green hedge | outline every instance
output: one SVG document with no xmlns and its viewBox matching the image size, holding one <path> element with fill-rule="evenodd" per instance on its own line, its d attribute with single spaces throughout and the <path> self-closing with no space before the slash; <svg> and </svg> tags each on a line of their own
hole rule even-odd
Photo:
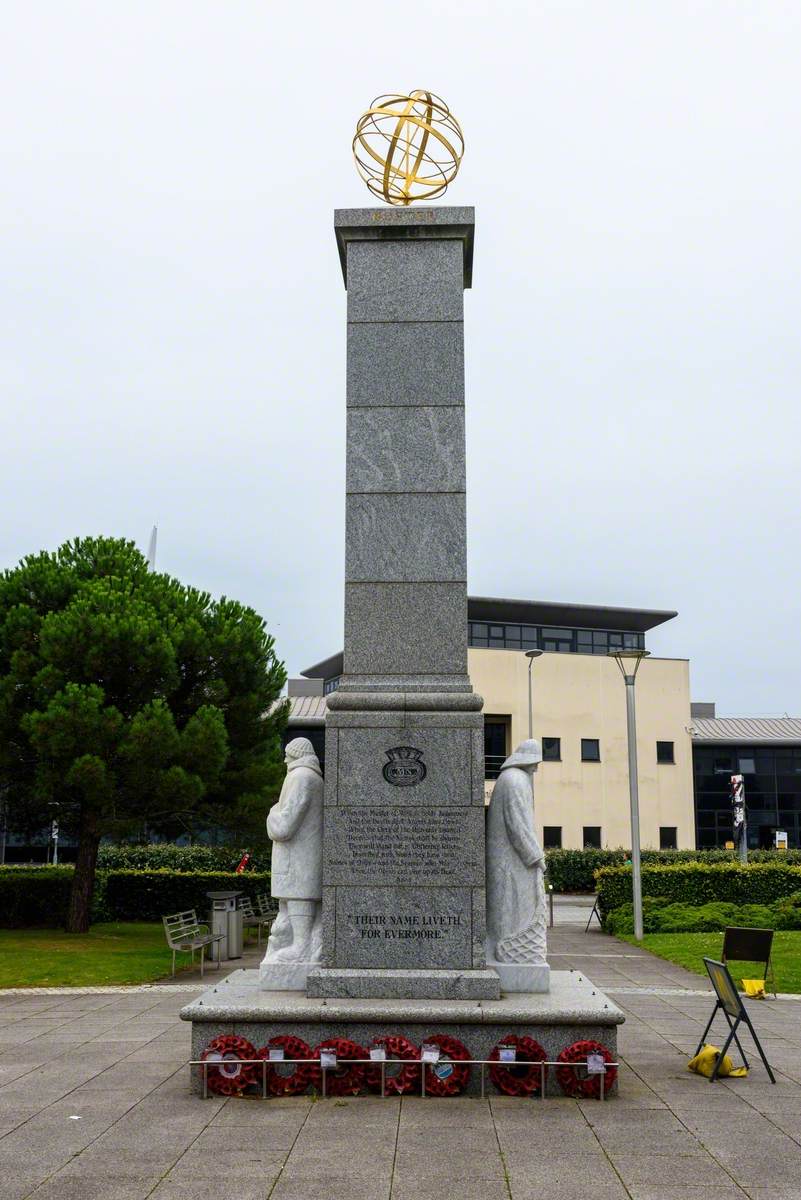
<svg viewBox="0 0 801 1200">
<path fill-rule="evenodd" d="M 36 868 L 5 866 L 0 869 L 0 928 L 19 928 L 35 926 L 60 926 L 65 922 L 73 874 L 72 867 L 63 866 Z"/>
<path fill-rule="evenodd" d="M 771 904 L 801 889 L 801 867 L 784 862 L 756 863 L 744 866 L 738 863 L 715 863 L 687 862 L 668 866 L 647 865 L 642 868 L 642 897 L 659 897 L 668 902 L 696 905 L 717 902 L 736 904 Z M 631 867 L 604 867 L 596 873 L 599 907 L 604 920 L 611 911 L 631 901 Z"/>
<path fill-rule="evenodd" d="M 151 844 L 103 844 L 99 849 L 97 867 L 106 870 L 152 870 L 167 869 L 177 871 L 234 871 L 247 850 L 239 847 L 195 845 L 189 846 L 179 846 L 172 843 L 155 843 Z M 248 851 L 251 855 L 246 871 L 268 871 L 270 867 L 270 849 L 268 845 Z"/>
<path fill-rule="evenodd" d="M 548 881 L 557 893 L 570 892 L 592 892 L 595 887 L 594 872 L 600 868 L 624 865 L 630 858 L 630 851 L 623 848 L 616 849 L 552 850 L 546 852 Z M 640 852 L 643 865 L 670 865 L 683 862 L 730 863 L 737 860 L 735 853 L 724 849 L 663 851 L 645 849 Z M 767 851 L 749 851 L 749 862 L 775 862 L 801 865 L 801 850 L 792 850 L 787 852 Z"/>
<path fill-rule="evenodd" d="M 104 872 L 98 881 L 95 896 L 96 910 L 107 914 L 101 919 L 112 920 L 158 920 L 165 915 L 193 908 L 205 919 L 211 906 L 205 892 L 211 890 L 239 890 L 252 898 L 271 889 L 269 872 L 250 872 L 238 875 L 230 872 L 179 872 L 164 870 L 144 871 L 121 870 Z"/>
<path fill-rule="evenodd" d="M 207 919 L 210 903 L 205 892 L 212 890 L 239 890 L 252 898 L 270 890 L 270 872 L 251 872 L 239 875 L 232 872 L 212 871 L 179 872 L 166 870 L 146 871 L 97 871 L 92 908 L 92 921 L 132 920 L 157 922 L 163 915 L 194 908 L 202 919 Z M 34 926 L 60 927 L 65 924 L 73 873 L 72 866 L 45 866 L 40 868 L 0 867 L 0 927 L 11 928 Z"/>
</svg>

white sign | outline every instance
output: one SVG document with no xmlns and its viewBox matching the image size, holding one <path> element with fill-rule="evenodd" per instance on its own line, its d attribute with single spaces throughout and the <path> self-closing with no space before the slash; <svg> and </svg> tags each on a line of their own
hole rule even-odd
<svg viewBox="0 0 801 1200">
<path fill-rule="evenodd" d="M 516 1048 L 509 1046 L 501 1046 L 499 1050 L 499 1057 L 501 1062 L 516 1062 Z"/>
<path fill-rule="evenodd" d="M 320 1059 L 321 1067 L 326 1070 L 335 1069 L 337 1068 L 337 1056 L 334 1050 L 323 1049 L 320 1053 Z"/>
<path fill-rule="evenodd" d="M 425 1063 L 434 1063 L 438 1062 L 440 1055 L 440 1050 L 438 1046 L 430 1044 L 423 1044 L 421 1048 L 421 1060 Z"/>
<path fill-rule="evenodd" d="M 786 831 L 776 829 L 775 834 L 775 849 L 786 851 L 788 848 L 788 835 Z"/>
<path fill-rule="evenodd" d="M 278 1061 L 279 1062 L 284 1061 L 285 1053 L 283 1047 L 269 1047 L 269 1061 L 274 1062 Z"/>
<path fill-rule="evenodd" d="M 605 1074 L 606 1066 L 603 1055 L 596 1053 L 592 1053 L 587 1056 L 587 1070 L 588 1074 Z"/>
<path fill-rule="evenodd" d="M 371 1047 L 369 1053 L 371 1061 L 381 1062 L 386 1060 L 386 1049 L 383 1047 Z"/>
</svg>

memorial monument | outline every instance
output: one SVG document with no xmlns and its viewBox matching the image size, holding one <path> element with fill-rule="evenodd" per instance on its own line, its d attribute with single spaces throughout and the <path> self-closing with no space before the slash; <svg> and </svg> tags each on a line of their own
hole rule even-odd
<svg viewBox="0 0 801 1200">
<path fill-rule="evenodd" d="M 541 755 L 537 742 L 526 742 L 505 761 L 485 822 L 482 699 L 473 692 L 467 672 L 464 290 L 472 285 L 474 210 L 468 207 L 412 207 L 412 201 L 439 197 L 457 172 L 464 145 L 459 125 L 442 101 L 426 91 L 380 98 L 359 121 L 353 145 L 359 172 L 389 207 L 336 211 L 334 229 L 347 296 L 347 441 L 344 669 L 339 688 L 328 697 L 324 805 L 312 750 L 289 743 L 287 782 L 267 824 L 273 840 L 273 892 L 281 907 L 260 972 L 238 971 L 181 1013 L 192 1022 L 196 1055 L 225 1030 L 259 1044 L 281 1031 L 315 1044 L 324 1035 L 365 1041 L 392 1034 L 419 1040 L 420 1024 L 446 1030 L 470 1048 L 470 1057 L 484 1058 L 511 1026 L 557 1049 L 569 1034 L 605 1031 L 612 1050 L 620 1011 L 574 972 L 550 974 L 545 958 L 543 855 L 534 831 L 532 776 Z M 322 858 L 311 849 L 322 811 Z"/>
</svg>

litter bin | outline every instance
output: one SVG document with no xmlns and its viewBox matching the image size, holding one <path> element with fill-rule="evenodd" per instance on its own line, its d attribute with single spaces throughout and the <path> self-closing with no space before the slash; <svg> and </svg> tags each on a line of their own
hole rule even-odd
<svg viewBox="0 0 801 1200">
<path fill-rule="evenodd" d="M 241 895 L 241 891 L 211 891 L 206 893 L 211 902 L 210 924 L 212 933 L 224 935 L 222 940 L 212 944 L 212 960 L 217 961 L 242 957 L 243 937 L 243 920 L 241 911 L 237 909 L 237 898 Z"/>
</svg>

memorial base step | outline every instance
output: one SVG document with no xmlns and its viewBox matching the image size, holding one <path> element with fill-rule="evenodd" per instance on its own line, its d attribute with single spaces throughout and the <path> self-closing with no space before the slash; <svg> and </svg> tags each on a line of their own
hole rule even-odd
<svg viewBox="0 0 801 1200">
<path fill-rule="evenodd" d="M 409 969 L 346 969 L 317 967 L 309 972 L 307 982 L 307 996 L 314 998 L 391 999 L 498 1000 L 501 994 L 501 985 L 497 971 L 486 969 L 444 970 Z"/>
<path fill-rule="evenodd" d="M 181 1019 L 192 1023 L 192 1060 L 199 1060 L 213 1038 L 232 1034 L 246 1039 L 258 1051 L 273 1037 L 291 1035 L 302 1039 L 312 1049 L 330 1037 L 347 1038 L 366 1048 L 377 1038 L 400 1034 L 419 1047 L 433 1035 L 442 1034 L 459 1039 L 474 1060 L 484 1060 L 508 1034 L 531 1037 L 543 1047 L 549 1061 L 556 1061 L 561 1052 L 578 1041 L 599 1041 L 617 1060 L 617 1027 L 625 1020 L 623 1012 L 579 971 L 552 971 L 548 994 L 507 994 L 496 1000 L 336 999 L 311 998 L 302 993 L 262 991 L 256 970 L 237 970 L 181 1010 Z M 480 1071 L 474 1067 L 465 1094 L 480 1095 Z M 554 1068 L 549 1068 L 546 1091 L 547 1095 L 561 1095 Z M 199 1093 L 202 1087 L 200 1069 L 194 1068 L 193 1085 Z M 495 1090 L 487 1083 L 487 1095 Z"/>
</svg>

